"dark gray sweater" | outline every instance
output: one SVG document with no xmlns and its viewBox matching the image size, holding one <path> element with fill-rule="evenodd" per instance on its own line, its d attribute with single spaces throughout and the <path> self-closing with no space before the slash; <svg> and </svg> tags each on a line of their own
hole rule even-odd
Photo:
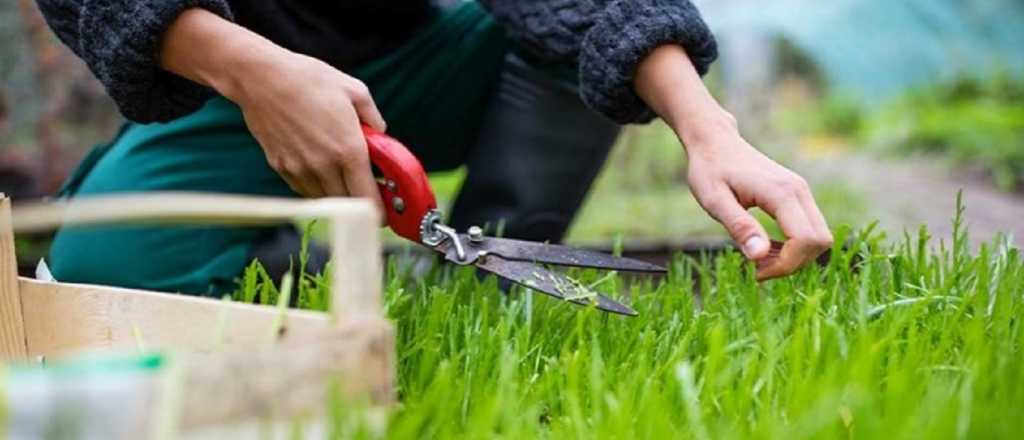
<svg viewBox="0 0 1024 440">
<path fill-rule="evenodd" d="M 644 122 L 653 118 L 653 113 L 634 92 L 633 81 L 637 64 L 649 51 L 660 45 L 674 43 L 683 46 L 700 73 L 704 74 L 717 56 L 716 42 L 698 12 L 689 0 L 480 0 L 507 28 L 509 34 L 542 59 L 577 63 L 579 67 L 582 98 L 589 106 L 620 123 Z M 195 111 L 215 93 L 211 90 L 159 68 L 156 57 L 159 39 L 171 22 L 186 8 L 201 7 L 228 19 L 235 19 L 230 0 L 36 0 L 49 24 L 63 42 L 85 61 L 127 118 L 143 123 L 168 121 Z"/>
</svg>

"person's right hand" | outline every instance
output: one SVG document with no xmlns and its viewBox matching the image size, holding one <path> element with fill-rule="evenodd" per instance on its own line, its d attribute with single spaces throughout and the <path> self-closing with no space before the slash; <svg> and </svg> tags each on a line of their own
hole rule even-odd
<svg viewBox="0 0 1024 440">
<path fill-rule="evenodd" d="M 264 150 L 269 164 L 295 192 L 307 197 L 348 196 L 367 198 L 383 207 L 371 167 L 367 147 L 361 128 L 361 122 L 383 132 L 386 125 L 367 88 L 362 82 L 316 59 L 289 51 L 253 32 L 201 8 L 189 8 L 181 13 L 163 35 L 158 55 L 160 66 L 171 72 L 213 88 L 241 107 L 248 128 Z"/>
<path fill-rule="evenodd" d="M 366 142 L 360 125 L 364 123 L 380 131 L 386 130 L 386 125 L 365 84 L 319 60 L 299 54 L 287 53 L 271 64 L 269 69 L 255 69 L 233 99 L 241 108 L 248 128 L 263 148 L 269 164 L 295 192 L 307 197 L 351 196 L 371 199 L 380 206 L 379 191 L 372 173 Z"/>
</svg>

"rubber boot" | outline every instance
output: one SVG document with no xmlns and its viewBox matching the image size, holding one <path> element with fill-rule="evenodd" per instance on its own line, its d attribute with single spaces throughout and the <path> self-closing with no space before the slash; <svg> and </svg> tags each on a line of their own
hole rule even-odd
<svg viewBox="0 0 1024 440">
<path fill-rule="evenodd" d="M 591 185 L 605 162 L 620 130 L 619 126 L 586 107 L 579 97 L 575 86 L 527 63 L 515 54 L 510 54 L 494 96 L 488 106 L 477 140 L 467 155 L 467 177 L 452 210 L 450 224 L 461 231 L 472 225 L 489 226 L 489 233 L 497 232 L 506 237 L 537 241 L 559 242 L 564 238 Z"/>
</svg>

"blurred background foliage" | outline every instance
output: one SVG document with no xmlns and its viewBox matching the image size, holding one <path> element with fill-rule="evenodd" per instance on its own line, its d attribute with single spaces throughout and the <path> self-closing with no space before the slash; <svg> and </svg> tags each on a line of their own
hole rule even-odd
<svg viewBox="0 0 1024 440">
<path fill-rule="evenodd" d="M 7 0 L 0 3 L 0 191 L 12 194 L 17 198 L 39 197 L 53 192 L 82 155 L 95 143 L 112 135 L 121 119 L 109 98 L 81 61 L 59 42 L 46 25 L 33 0 Z"/>
<path fill-rule="evenodd" d="M 866 142 L 879 147 L 893 146 L 897 151 L 941 154 L 960 165 L 979 168 L 1000 188 L 1007 191 L 1018 191 L 1024 177 L 1024 82 L 1006 73 L 988 81 L 973 77 L 965 77 L 914 90 L 875 113 L 864 127 L 862 135 Z"/>
<path fill-rule="evenodd" d="M 1024 178 L 1024 80 L 1007 72 L 988 78 L 965 76 L 912 88 L 901 94 L 880 103 L 864 104 L 844 94 L 828 94 L 819 99 L 794 104 L 790 110 L 779 115 L 777 122 L 780 129 L 803 136 L 812 141 L 825 139 L 850 148 L 865 148 L 883 153 L 926 160 L 936 159 L 971 172 L 981 173 L 1002 191 L 1019 192 Z"/>
</svg>

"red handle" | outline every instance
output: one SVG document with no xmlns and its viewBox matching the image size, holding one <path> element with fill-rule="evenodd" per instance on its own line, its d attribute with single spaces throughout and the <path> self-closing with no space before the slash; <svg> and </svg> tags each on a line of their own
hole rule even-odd
<svg viewBox="0 0 1024 440">
<path fill-rule="evenodd" d="M 378 183 L 385 208 L 388 226 L 398 235 L 418 243 L 422 242 L 421 225 L 428 213 L 437 208 L 436 199 L 426 174 L 420 162 L 405 146 L 395 139 L 363 124 L 363 131 L 367 142 L 370 159 L 383 175 L 383 182 Z"/>
</svg>

